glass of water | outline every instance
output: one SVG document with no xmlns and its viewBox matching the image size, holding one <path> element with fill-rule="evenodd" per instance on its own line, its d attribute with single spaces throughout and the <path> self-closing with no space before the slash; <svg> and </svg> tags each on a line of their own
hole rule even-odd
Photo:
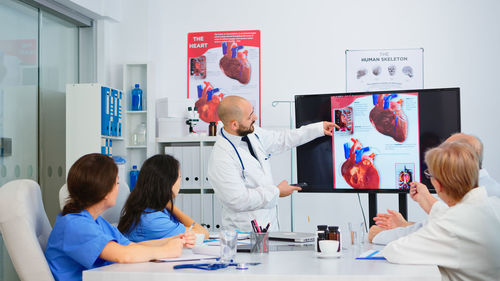
<svg viewBox="0 0 500 281">
<path fill-rule="evenodd" d="M 230 263 L 235 258 L 237 246 L 237 231 L 233 229 L 223 229 L 220 233 L 220 261 L 223 263 Z"/>
</svg>

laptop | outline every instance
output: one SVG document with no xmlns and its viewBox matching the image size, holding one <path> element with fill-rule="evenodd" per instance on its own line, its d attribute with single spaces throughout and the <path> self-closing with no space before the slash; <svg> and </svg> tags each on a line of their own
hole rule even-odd
<svg viewBox="0 0 500 281">
<path fill-rule="evenodd" d="M 308 242 L 314 242 L 315 240 L 315 235 L 314 233 L 292 232 L 270 232 L 269 235 L 269 239 L 272 240 L 284 241 L 301 243 Z"/>
</svg>

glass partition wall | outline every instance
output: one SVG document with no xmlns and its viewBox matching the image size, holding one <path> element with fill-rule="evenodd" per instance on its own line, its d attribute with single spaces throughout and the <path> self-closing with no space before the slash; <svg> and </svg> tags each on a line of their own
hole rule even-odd
<svg viewBox="0 0 500 281">
<path fill-rule="evenodd" d="M 38 10 L 29 6 L 9 1 L 1 1 L 0 6 L 0 18 L 2 22 L 0 26 L 0 146 L 0 186 L 14 179 L 26 178 L 38 181 L 38 55 Z M 2 240 L 0 246 L 0 280 L 18 280 Z"/>
<path fill-rule="evenodd" d="M 1 0 L 0 5 L 0 171 L 0 186 L 14 179 L 32 179 L 40 184 L 46 212 L 52 225 L 59 211 L 58 193 L 65 180 L 65 91 L 66 83 L 79 83 L 79 27 L 75 24 L 62 19 L 42 9 L 14 0 Z M 18 280 L 7 253 L 3 240 L 0 237 L 0 280 Z"/>
</svg>

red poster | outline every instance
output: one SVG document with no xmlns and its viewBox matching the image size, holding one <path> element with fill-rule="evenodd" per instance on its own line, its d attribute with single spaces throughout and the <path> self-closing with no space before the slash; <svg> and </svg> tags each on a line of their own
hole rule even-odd
<svg viewBox="0 0 500 281">
<path fill-rule="evenodd" d="M 224 96 L 236 95 L 244 97 L 252 103 L 260 125 L 260 90 L 260 30 L 249 30 L 247 31 L 225 31 L 188 33 L 188 76 L 188 90 L 187 97 L 194 100 L 201 120 L 197 127 L 199 131 L 206 131 L 209 122 L 218 122 L 217 107 Z"/>
</svg>

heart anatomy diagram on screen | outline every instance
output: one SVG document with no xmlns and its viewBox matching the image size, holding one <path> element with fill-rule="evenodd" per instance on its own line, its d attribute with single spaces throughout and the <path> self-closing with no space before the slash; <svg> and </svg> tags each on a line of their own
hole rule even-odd
<svg viewBox="0 0 500 281">
<path fill-rule="evenodd" d="M 345 162 L 341 165 L 341 174 L 347 183 L 354 188 L 361 189 L 365 189 L 370 188 L 375 189 L 379 189 L 379 175 L 377 170 L 374 165 L 375 152 L 368 155 L 364 154 L 370 151 L 370 147 L 363 147 L 357 139 L 351 139 L 354 145 L 350 146 L 348 142 L 344 143 Z"/>
<path fill-rule="evenodd" d="M 333 188 L 372 189 L 405 189 L 409 188 L 408 179 L 418 180 L 419 176 L 415 170 L 419 165 L 418 94 L 414 93 L 368 94 L 364 95 L 340 95 L 331 97 L 331 113 L 332 119 L 340 128 L 335 130 L 332 138 L 333 164 Z"/>
<path fill-rule="evenodd" d="M 387 94 L 383 95 L 372 95 L 374 106 L 369 115 L 370 121 L 377 131 L 385 135 L 390 136 L 397 142 L 404 142 L 407 136 L 407 120 L 406 116 L 402 110 L 403 99 L 399 99 L 396 101 L 397 94 Z"/>
</svg>

